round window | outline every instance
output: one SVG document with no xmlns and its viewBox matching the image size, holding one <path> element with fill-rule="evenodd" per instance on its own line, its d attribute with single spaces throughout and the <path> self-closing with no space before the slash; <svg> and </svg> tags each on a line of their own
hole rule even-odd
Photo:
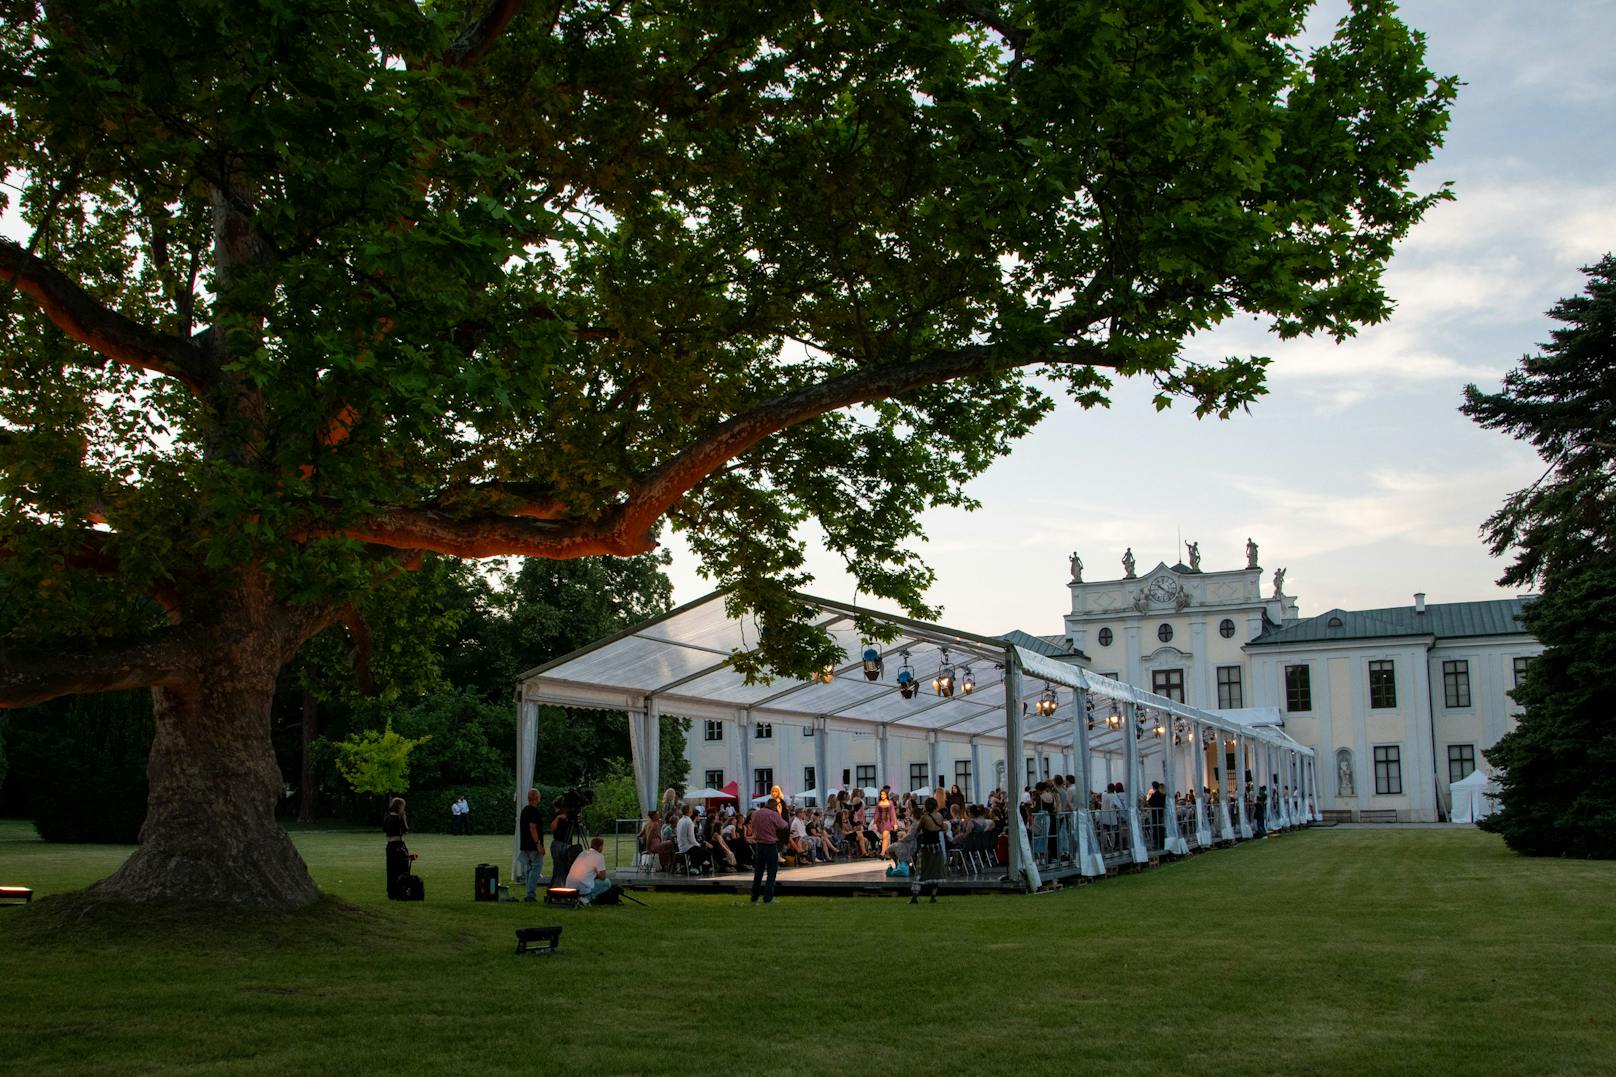
<svg viewBox="0 0 1616 1077">
<path fill-rule="evenodd" d="M 1235 626 L 1232 619 L 1224 618 L 1219 625 L 1219 632 L 1222 637 L 1226 639 L 1234 637 L 1235 631 Z"/>
<path fill-rule="evenodd" d="M 1171 641 L 1174 634 L 1172 626 L 1165 623 L 1159 626 L 1157 633 L 1159 641 L 1166 643 Z"/>
<path fill-rule="evenodd" d="M 1099 643 L 1102 647 L 1106 647 L 1110 646 L 1113 640 L 1113 631 L 1108 627 L 1102 627 L 1099 631 L 1097 637 Z"/>
</svg>

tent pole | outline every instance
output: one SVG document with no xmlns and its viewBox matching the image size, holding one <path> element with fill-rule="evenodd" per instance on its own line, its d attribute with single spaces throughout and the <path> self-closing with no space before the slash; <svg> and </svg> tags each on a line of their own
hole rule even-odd
<svg viewBox="0 0 1616 1077">
<path fill-rule="evenodd" d="M 1008 652 L 1004 673 L 1007 760 L 1006 765 L 1009 818 L 1011 828 L 1009 846 L 1009 873 L 1012 880 L 1026 881 L 1029 866 L 1024 862 L 1023 850 L 1030 847 L 1020 803 L 1024 766 L 1024 746 L 1020 708 L 1022 700 L 1022 669 L 1013 649 Z"/>
</svg>

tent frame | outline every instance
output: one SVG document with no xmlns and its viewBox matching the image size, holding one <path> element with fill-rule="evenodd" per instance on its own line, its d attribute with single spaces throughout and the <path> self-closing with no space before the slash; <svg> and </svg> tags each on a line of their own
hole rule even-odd
<svg viewBox="0 0 1616 1077">
<path fill-rule="evenodd" d="M 887 626 L 895 641 L 879 644 L 884 657 L 925 647 L 947 648 L 952 662 L 984 667 L 972 697 L 904 699 L 888 679 L 866 682 L 855 646 L 844 646 L 846 661 L 834 664 L 830 679 L 745 685 L 731 670 L 731 650 L 660 633 L 699 618 L 740 644 L 758 634 L 726 611 L 717 623 L 708 607 L 728 601 L 728 591 L 716 591 L 525 672 L 518 679 L 516 800 L 522 801 L 536 771 L 537 730 L 541 706 L 627 713 L 635 780 L 642 813 L 657 804 L 661 716 L 736 725 L 744 795 L 750 770 L 748 729 L 758 721 L 813 729 L 818 786 L 827 786 L 825 731 L 842 730 L 876 735 L 883 774 L 891 785 L 890 738 L 925 739 L 933 772 L 942 743 L 967 743 L 972 749 L 974 800 L 982 799 L 977 750 L 980 744 L 1005 745 L 1007 790 L 1033 784 L 1024 773 L 1026 752 L 1040 758 L 1057 750 L 1068 772 L 1080 773 L 1087 794 L 1095 755 L 1123 761 L 1126 787 L 1134 792 L 1128 810 L 1131 859 L 1146 862 L 1136 795 L 1146 787 L 1146 760 L 1152 758 L 1172 791 L 1181 754 L 1195 788 L 1195 737 L 1182 753 L 1171 732 L 1178 720 L 1239 740 L 1243 768 L 1246 748 L 1262 746 L 1292 775 L 1297 804 L 1318 804 L 1312 785 L 1313 753 L 1277 728 L 1190 706 L 996 638 L 793 591 L 818 626 L 832 631 L 862 621 Z M 689 668 L 663 679 L 632 679 L 619 671 L 615 659 L 646 655 L 645 642 L 685 654 Z M 1009 876 L 1031 891 L 1043 884 L 1020 811 L 1012 811 Z M 863 689 L 851 703 L 813 707 L 818 686 L 838 682 Z M 1104 874 L 1103 861 L 1090 845 L 1087 819 L 1078 829 L 1079 864 L 1084 874 Z M 1052 716 L 1035 715 L 1030 704 L 1049 686 L 1070 691 Z M 1124 718 L 1115 730 L 1090 715 L 1090 701 L 1114 703 Z M 915 725 L 914 719 L 948 705 L 961 713 L 940 725 Z M 1000 677 L 1002 703 L 989 703 L 994 685 L 989 665 Z M 1150 713 L 1168 728 L 1165 736 L 1151 736 Z M 1168 834 L 1174 852 L 1181 843 L 1175 827 Z M 1080 816 L 1087 816 L 1087 795 L 1079 802 Z M 696 665 L 689 655 L 712 657 Z"/>
</svg>

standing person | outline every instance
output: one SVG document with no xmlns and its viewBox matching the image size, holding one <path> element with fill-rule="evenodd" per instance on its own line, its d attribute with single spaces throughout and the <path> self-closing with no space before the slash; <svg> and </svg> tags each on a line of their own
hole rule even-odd
<svg viewBox="0 0 1616 1077">
<path fill-rule="evenodd" d="M 452 800 L 450 810 L 451 816 L 449 832 L 452 837 L 461 833 L 460 800 L 458 795 Z"/>
<path fill-rule="evenodd" d="M 883 786 L 880 791 L 874 817 L 874 826 L 881 838 L 881 854 L 885 855 L 889 846 L 892 832 L 897 829 L 897 815 L 896 808 L 890 797 L 890 786 Z"/>
<path fill-rule="evenodd" d="M 788 825 L 784 817 L 766 803 L 754 811 L 750 818 L 749 827 L 751 835 L 753 859 L 753 880 L 751 892 L 751 902 L 756 904 L 761 889 L 763 896 L 764 904 L 772 903 L 779 864 L 779 841 L 781 834 L 788 831 Z"/>
<path fill-rule="evenodd" d="M 571 800 L 563 793 L 550 825 L 552 835 L 551 846 L 552 870 L 550 886 L 561 886 L 573 859 L 576 854 L 572 844 L 575 826 L 573 815 L 574 807 Z"/>
<path fill-rule="evenodd" d="M 540 808 L 541 795 L 538 789 L 530 788 L 527 797 L 527 804 L 520 812 L 518 821 L 519 841 L 518 868 L 526 882 L 527 890 L 525 902 L 536 902 L 536 888 L 543 869 L 544 854 L 542 814 Z"/>
<path fill-rule="evenodd" d="M 1165 814 L 1166 804 L 1164 788 L 1160 782 L 1153 781 L 1146 799 L 1146 806 L 1149 812 L 1151 823 L 1151 846 L 1158 849 L 1163 847 L 1165 842 Z"/>
<path fill-rule="evenodd" d="M 417 858 L 407 848 L 403 837 L 409 832 L 404 799 L 395 797 L 390 802 L 383 826 L 386 843 L 386 893 L 391 900 L 403 897 L 403 882 L 411 873 L 411 862 Z"/>
<path fill-rule="evenodd" d="M 469 818 L 470 810 L 469 801 L 463 792 L 459 798 L 460 812 L 460 831 L 462 835 L 467 835 L 472 832 Z"/>
<path fill-rule="evenodd" d="M 945 873 L 946 859 L 942 844 L 946 823 L 938 809 L 936 797 L 928 797 L 916 817 L 912 830 L 916 835 L 915 870 L 911 880 L 911 904 L 917 904 L 923 884 L 931 883 L 930 903 L 935 903 Z"/>
</svg>

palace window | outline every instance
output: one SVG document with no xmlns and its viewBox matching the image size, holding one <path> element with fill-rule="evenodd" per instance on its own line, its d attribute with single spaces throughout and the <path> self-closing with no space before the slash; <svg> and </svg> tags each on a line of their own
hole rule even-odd
<svg viewBox="0 0 1616 1077">
<path fill-rule="evenodd" d="M 1164 623 L 1158 627 L 1157 634 L 1158 640 L 1163 643 L 1168 643 L 1173 639 L 1174 633 L 1173 627 L 1169 624 Z"/>
<path fill-rule="evenodd" d="M 723 740 L 723 729 L 724 723 L 718 721 L 708 720 L 705 722 L 704 739 L 710 742 Z"/>
<path fill-rule="evenodd" d="M 1103 647 L 1110 646 L 1113 641 L 1113 633 L 1111 628 L 1107 627 L 1102 627 L 1099 631 L 1097 637 L 1099 644 Z"/>
<path fill-rule="evenodd" d="M 1442 662 L 1445 707 L 1450 708 L 1463 708 L 1471 706 L 1470 684 L 1467 660 L 1448 660 Z"/>
<path fill-rule="evenodd" d="M 812 791 L 817 790 L 816 775 L 816 770 L 814 766 L 806 766 L 803 771 L 803 785 L 801 791 L 805 793 Z M 823 803 L 823 798 L 821 794 L 820 803 Z"/>
<path fill-rule="evenodd" d="M 1461 781 L 1476 770 L 1475 748 L 1473 744 L 1448 745 L 1448 766 L 1450 783 Z"/>
<path fill-rule="evenodd" d="M 754 772 L 754 779 L 753 796 L 763 796 L 769 793 L 774 783 L 772 768 L 757 768 Z"/>
<path fill-rule="evenodd" d="M 1235 624 L 1232 619 L 1225 618 L 1220 621 L 1218 628 L 1219 633 L 1222 638 L 1228 639 L 1233 637 L 1235 633 Z"/>
<path fill-rule="evenodd" d="M 772 739 L 772 723 L 759 722 L 755 724 L 754 729 L 755 739 Z"/>
<path fill-rule="evenodd" d="M 928 788 L 929 784 L 928 763 L 911 763 L 909 768 L 910 776 L 909 790 L 913 791 Z"/>
<path fill-rule="evenodd" d="M 704 783 L 707 788 L 716 789 L 722 789 L 724 782 L 724 772 L 720 769 L 709 769 L 705 771 L 705 779 Z"/>
<path fill-rule="evenodd" d="M 1240 666 L 1221 666 L 1216 669 L 1218 708 L 1243 708 L 1242 670 Z"/>
<path fill-rule="evenodd" d="M 1513 687 L 1519 687 L 1522 678 L 1526 673 L 1530 665 L 1533 660 L 1533 656 L 1518 656 L 1513 658 Z"/>
<path fill-rule="evenodd" d="M 1373 748 L 1374 757 L 1375 789 L 1376 795 L 1398 795 L 1402 793 L 1400 754 L 1400 746 L 1377 746 Z"/>
<path fill-rule="evenodd" d="M 1286 711 L 1291 712 L 1306 712 L 1312 710 L 1311 702 L 1310 665 L 1291 665 L 1285 667 Z"/>
<path fill-rule="evenodd" d="M 1369 703 L 1371 709 L 1388 709 L 1397 707 L 1394 662 L 1390 660 L 1378 660 L 1368 662 L 1369 690 Z"/>
<path fill-rule="evenodd" d="M 1179 668 L 1152 671 L 1152 691 L 1156 694 L 1170 698 L 1180 703 L 1185 702 L 1183 670 Z"/>
<path fill-rule="evenodd" d="M 954 761 L 954 782 L 959 785 L 962 791 L 968 795 L 971 788 L 971 763 L 969 759 Z"/>
<path fill-rule="evenodd" d="M 874 787 L 876 783 L 876 768 L 874 764 L 856 766 L 856 775 L 855 784 L 858 788 L 867 789 Z"/>
</svg>

